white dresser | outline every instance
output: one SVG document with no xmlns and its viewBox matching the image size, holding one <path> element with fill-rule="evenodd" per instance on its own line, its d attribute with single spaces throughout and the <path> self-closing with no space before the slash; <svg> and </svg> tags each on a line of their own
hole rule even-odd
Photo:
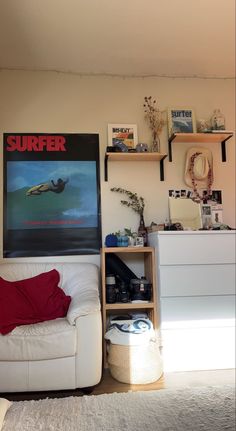
<svg viewBox="0 0 236 431">
<path fill-rule="evenodd" d="M 178 371 L 235 368 L 235 254 L 236 242 L 235 231 L 226 231 L 160 231 L 149 234 L 149 245 L 156 248 L 158 297 L 159 301 L 158 312 L 160 320 L 161 342 L 163 349 L 164 371 Z"/>
</svg>

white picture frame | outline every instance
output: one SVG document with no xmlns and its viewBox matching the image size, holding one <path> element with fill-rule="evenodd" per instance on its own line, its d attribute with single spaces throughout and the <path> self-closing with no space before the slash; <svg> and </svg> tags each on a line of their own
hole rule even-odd
<svg viewBox="0 0 236 431">
<path fill-rule="evenodd" d="M 135 247 L 143 247 L 144 245 L 144 238 L 141 236 L 137 236 L 135 242 Z"/>
<path fill-rule="evenodd" d="M 222 205 L 213 205 L 211 209 L 211 220 L 213 225 L 218 225 L 223 224 L 223 210 Z"/>
<path fill-rule="evenodd" d="M 168 131 L 169 137 L 173 135 L 175 133 L 196 133 L 197 130 L 196 125 L 196 120 L 194 110 L 191 108 L 185 107 L 181 108 L 169 107 L 167 111 L 168 115 Z"/>
<path fill-rule="evenodd" d="M 202 204 L 201 208 L 202 216 L 202 222 L 203 228 L 208 229 L 212 224 L 212 208 L 210 204 Z"/>
<path fill-rule="evenodd" d="M 137 125 L 135 124 L 125 124 L 119 123 L 117 124 L 108 124 L 108 146 L 116 146 L 120 147 L 121 150 L 126 151 L 129 149 L 135 149 L 136 146 L 138 142 L 137 129 Z"/>
</svg>

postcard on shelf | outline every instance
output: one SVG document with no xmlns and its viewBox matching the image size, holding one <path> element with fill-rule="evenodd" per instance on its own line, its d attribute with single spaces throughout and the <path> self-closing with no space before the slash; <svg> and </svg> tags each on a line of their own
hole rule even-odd
<svg viewBox="0 0 236 431">
<path fill-rule="evenodd" d="M 136 146 L 138 142 L 137 133 L 137 125 L 135 124 L 108 124 L 108 146 L 116 146 L 120 148 L 120 150 L 125 152 L 129 150 L 130 149 L 135 149 Z"/>
<path fill-rule="evenodd" d="M 170 137 L 173 133 L 196 133 L 196 123 L 195 116 L 194 112 L 192 108 L 176 108 L 172 107 L 174 108 L 168 108 L 168 133 Z"/>
</svg>

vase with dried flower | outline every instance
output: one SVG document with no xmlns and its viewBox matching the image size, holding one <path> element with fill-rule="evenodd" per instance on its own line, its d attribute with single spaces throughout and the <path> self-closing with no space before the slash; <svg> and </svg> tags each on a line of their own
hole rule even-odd
<svg viewBox="0 0 236 431">
<path fill-rule="evenodd" d="M 144 198 L 140 196 L 140 198 L 137 194 L 125 189 L 121 188 L 114 187 L 110 189 L 110 190 L 114 192 L 118 192 L 124 194 L 128 196 L 128 200 L 121 200 L 121 204 L 125 206 L 129 207 L 134 211 L 139 214 L 140 220 L 139 222 L 138 235 L 143 237 L 144 246 L 148 245 L 147 244 L 147 230 L 145 226 L 144 219 L 144 206 L 145 208 Z"/>
<path fill-rule="evenodd" d="M 161 111 L 158 107 L 157 109 L 157 103 L 155 99 L 152 99 L 152 95 L 144 98 L 144 105 L 143 105 L 145 113 L 145 118 L 147 121 L 151 130 L 152 136 L 151 152 L 160 152 L 160 136 L 159 136 L 166 122 L 163 117 L 165 111 Z"/>
</svg>

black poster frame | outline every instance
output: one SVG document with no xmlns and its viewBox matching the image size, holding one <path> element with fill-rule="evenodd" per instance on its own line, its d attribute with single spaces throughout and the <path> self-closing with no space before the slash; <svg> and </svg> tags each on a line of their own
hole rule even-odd
<svg viewBox="0 0 236 431">
<path fill-rule="evenodd" d="M 58 256 L 100 254 L 101 245 L 101 209 L 100 186 L 99 140 L 99 135 L 94 133 L 4 133 L 3 138 L 3 195 L 4 199 L 3 208 L 3 258 L 47 256 Z M 94 178 L 96 178 L 96 198 L 96 210 L 94 226 L 74 226 L 71 221 L 72 227 L 63 225 L 62 221 L 57 222 L 59 227 L 55 226 L 45 226 L 25 228 L 13 228 L 8 226 L 9 212 L 10 193 L 8 189 L 8 163 L 12 161 L 17 162 L 58 162 L 62 163 L 69 162 L 73 163 L 96 162 L 91 164 L 95 167 Z M 31 196 L 32 202 L 38 202 L 39 196 Z M 89 182 L 85 193 L 89 197 Z M 26 187 L 22 187 L 22 193 L 25 196 Z M 55 196 L 55 193 L 47 193 L 47 196 Z M 64 188 L 68 190 L 70 182 Z M 17 219 L 17 214 L 14 214 L 14 220 Z M 65 196 L 65 191 L 59 197 Z M 21 190 L 17 190 L 20 195 Z M 23 208 L 19 206 L 19 211 Z M 93 184 L 93 193 L 95 187 Z M 24 201 L 22 198 L 22 207 Z"/>
</svg>

